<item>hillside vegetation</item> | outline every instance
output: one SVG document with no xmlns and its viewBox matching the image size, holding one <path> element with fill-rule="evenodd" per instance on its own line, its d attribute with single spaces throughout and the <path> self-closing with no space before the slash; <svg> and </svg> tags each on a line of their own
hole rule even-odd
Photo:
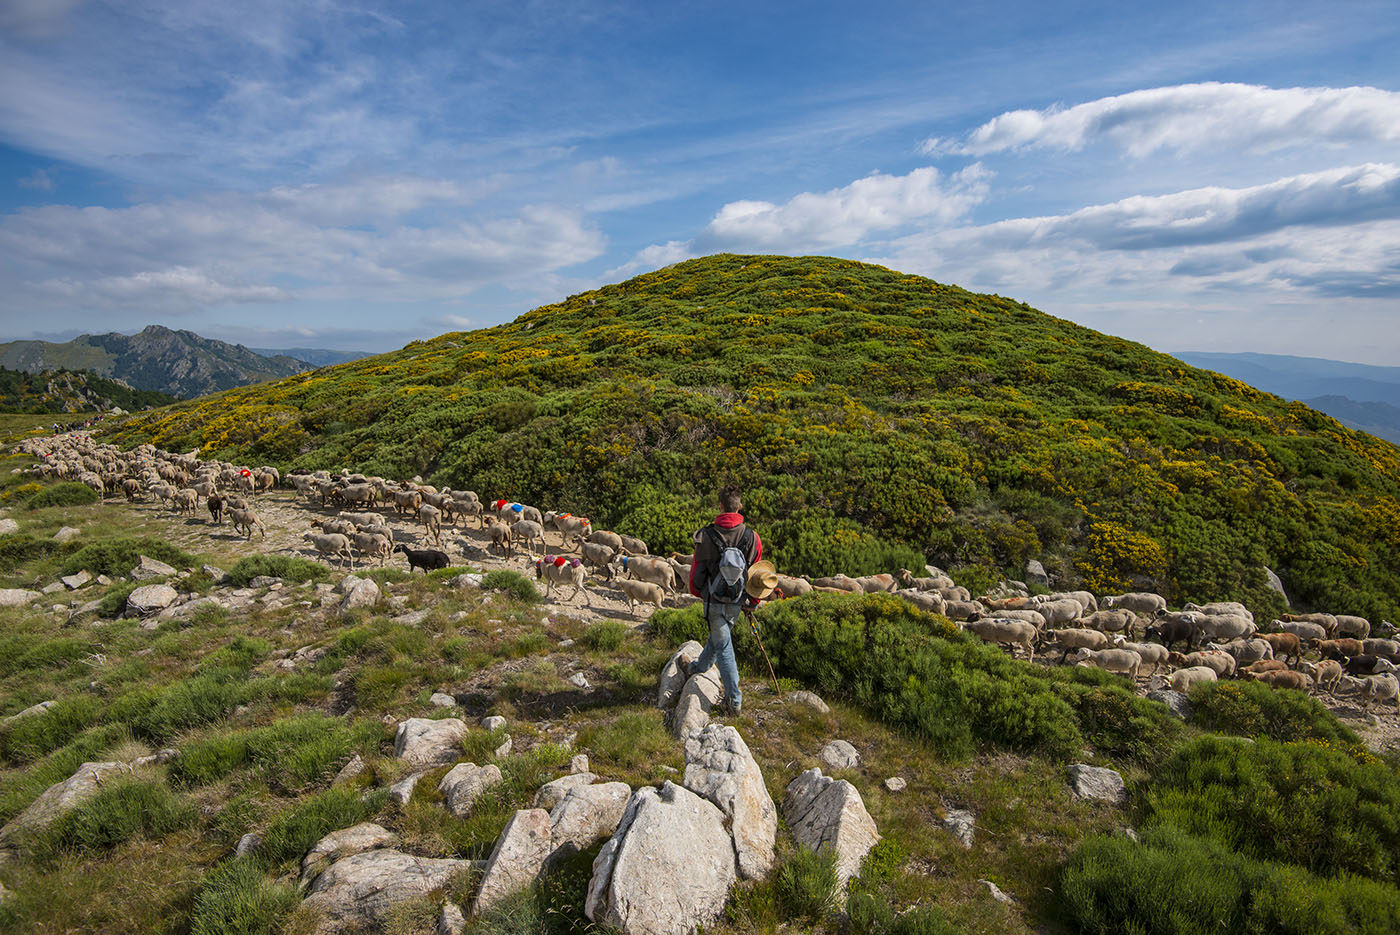
<svg viewBox="0 0 1400 935">
<path fill-rule="evenodd" d="M 929 561 L 950 568 L 973 589 L 1040 557 L 1055 583 L 1111 591 L 1140 587 L 1158 590 L 1174 602 L 1239 597 L 1265 613 L 1282 605 L 1265 583 L 1265 566 L 1278 573 L 1295 604 L 1392 620 L 1400 607 L 1400 450 L 1314 411 L 1135 344 L 1053 318 L 1024 304 L 865 264 L 827 258 L 718 255 L 677 265 L 530 311 L 507 325 L 410 344 L 400 351 L 175 406 L 130 420 L 116 439 L 289 468 L 350 468 L 392 477 L 412 476 L 574 511 L 647 539 L 655 549 L 689 548 L 689 534 L 712 510 L 712 490 L 723 481 L 743 485 L 749 514 L 785 571 L 854 574 Z"/>
<path fill-rule="evenodd" d="M 137 390 L 122 382 L 103 378 L 86 371 L 46 371 L 35 374 L 0 367 L 0 412 L 35 414 L 75 413 L 108 410 L 117 407 L 129 410 L 170 404 L 176 397 L 154 391 Z"/>
</svg>

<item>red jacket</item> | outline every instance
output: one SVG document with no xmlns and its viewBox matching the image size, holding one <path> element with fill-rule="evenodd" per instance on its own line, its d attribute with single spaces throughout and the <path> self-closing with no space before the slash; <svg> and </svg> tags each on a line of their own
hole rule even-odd
<svg viewBox="0 0 1400 935">
<path fill-rule="evenodd" d="M 719 559 L 712 542 L 705 536 L 703 528 L 696 532 L 694 539 L 695 545 L 688 584 L 690 592 L 696 597 L 704 597 L 702 590 Z M 744 517 L 738 513 L 720 513 L 711 524 L 719 529 L 727 542 L 737 543 L 744 530 Z M 754 540 L 754 554 L 748 558 L 750 565 L 762 559 L 762 542 L 756 530 L 752 530 Z M 700 578 L 697 582 L 697 571 Z"/>
</svg>

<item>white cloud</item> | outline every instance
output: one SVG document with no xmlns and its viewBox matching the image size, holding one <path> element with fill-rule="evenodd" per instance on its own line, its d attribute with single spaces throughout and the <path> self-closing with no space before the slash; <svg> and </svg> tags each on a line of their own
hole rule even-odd
<svg viewBox="0 0 1400 935">
<path fill-rule="evenodd" d="M 651 245 L 641 250 L 628 262 L 609 271 L 605 275 L 610 278 L 627 277 L 639 271 L 648 271 L 658 269 L 697 256 L 690 242 L 673 240 L 662 244 Z"/>
<path fill-rule="evenodd" d="M 1290 147 L 1400 141 L 1400 93 L 1370 87 L 1281 89 L 1234 83 L 1201 83 L 1141 90 L 1062 108 L 1010 111 L 997 116 L 959 140 L 931 139 L 924 143 L 924 151 L 980 156 L 997 152 L 1037 148 L 1076 151 L 1103 140 L 1139 158 L 1162 148 L 1182 152 L 1209 148 L 1267 152 Z"/>
<path fill-rule="evenodd" d="M 22 188 L 48 192 L 53 192 L 56 187 L 54 180 L 44 169 L 38 168 L 29 176 L 19 179 L 17 184 Z"/>
</svg>

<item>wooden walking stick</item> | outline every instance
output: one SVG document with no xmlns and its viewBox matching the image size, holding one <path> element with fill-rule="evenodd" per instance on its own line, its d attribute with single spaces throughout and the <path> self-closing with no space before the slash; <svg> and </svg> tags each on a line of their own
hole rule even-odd
<svg viewBox="0 0 1400 935">
<path fill-rule="evenodd" d="M 764 657 L 770 671 L 770 677 L 772 678 L 775 694 L 780 691 L 777 679 L 771 661 L 761 640 L 752 609 L 747 607 L 742 610 L 752 633 Z"/>
</svg>

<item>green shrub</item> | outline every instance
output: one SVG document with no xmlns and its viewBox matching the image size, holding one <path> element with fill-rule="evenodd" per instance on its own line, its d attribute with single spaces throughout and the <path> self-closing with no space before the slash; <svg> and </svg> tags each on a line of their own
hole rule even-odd
<svg viewBox="0 0 1400 935">
<path fill-rule="evenodd" d="M 222 719 L 237 706 L 253 700 L 263 694 L 272 680 L 246 681 L 246 671 L 235 668 L 205 672 L 162 688 L 137 689 L 115 700 L 106 714 L 109 721 L 126 724 L 136 736 L 160 744 L 170 741 L 179 731 L 189 727 L 211 724 Z"/>
<path fill-rule="evenodd" d="M 178 568 L 196 564 L 196 558 L 163 540 L 149 537 L 114 537 L 85 545 L 65 559 L 62 567 L 64 574 L 73 574 L 85 569 L 94 575 L 120 576 L 128 573 L 139 564 L 140 555 L 144 555 Z"/>
<path fill-rule="evenodd" d="M 71 776 L 83 762 L 107 759 L 104 754 L 128 735 L 120 725 L 109 724 L 90 728 L 73 739 L 65 746 L 38 761 L 28 764 L 24 770 L 13 771 L 0 777 L 0 823 L 6 822 L 32 803 L 46 788 Z"/>
<path fill-rule="evenodd" d="M 831 849 L 816 851 L 800 847 L 791 853 L 778 869 L 775 890 L 778 901 L 789 919 L 795 918 L 813 922 L 820 922 L 838 907 L 838 881 L 836 873 L 836 852 Z"/>
<path fill-rule="evenodd" d="M 71 696 L 58 700 L 42 714 L 28 716 L 9 723 L 0 729 L 0 753 L 6 761 L 13 763 L 28 763 L 65 745 L 88 728 L 97 720 L 98 702 L 89 696 Z"/>
<path fill-rule="evenodd" d="M 314 561 L 292 556 L 256 554 L 241 558 L 227 573 L 228 581 L 238 587 L 246 587 L 255 577 L 266 576 L 273 577 L 296 583 L 324 580 L 330 576 L 330 568 Z"/>
<path fill-rule="evenodd" d="M 274 935 L 281 931 L 281 922 L 300 902 L 295 886 L 269 882 L 257 861 L 246 858 L 235 858 L 216 867 L 205 875 L 195 896 L 190 929 L 191 935 Z"/>
<path fill-rule="evenodd" d="M 1251 857 L 1292 863 L 1324 875 L 1343 871 L 1393 883 L 1400 880 L 1400 785 L 1393 770 L 1379 762 L 1360 763 L 1347 752 L 1321 742 L 1279 743 L 1263 738 L 1251 742 L 1206 735 L 1188 743 L 1157 772 L 1147 790 L 1145 809 L 1148 823 L 1174 826 L 1189 834 L 1210 838 Z"/>
<path fill-rule="evenodd" d="M 33 560 L 51 555 L 60 550 L 60 544 L 46 538 L 41 539 L 26 533 L 14 533 L 0 537 L 0 573 L 10 573 L 21 565 Z"/>
<path fill-rule="evenodd" d="M 539 603 L 544 599 L 532 581 L 528 577 L 506 568 L 485 573 L 480 586 L 484 589 L 503 591 L 526 603 Z"/>
<path fill-rule="evenodd" d="M 120 581 L 109 585 L 101 598 L 97 609 L 99 614 L 103 618 L 117 618 L 125 611 L 128 596 L 143 583 L 138 581 Z"/>
<path fill-rule="evenodd" d="M 364 795 L 363 790 L 341 785 L 299 802 L 273 820 L 266 833 L 258 853 L 273 867 L 287 861 L 300 859 L 312 846 L 329 832 L 370 820 L 388 800 L 388 788 L 379 788 Z"/>
<path fill-rule="evenodd" d="M 1061 876 L 1061 891 L 1078 930 L 1091 935 L 1117 935 L 1126 931 L 1143 935 L 1214 935 L 1225 932 L 1266 935 L 1375 935 L 1400 932 L 1400 891 L 1393 886 L 1343 874 L 1331 878 L 1316 876 L 1303 870 L 1234 853 L 1221 843 L 1191 836 L 1177 829 L 1161 827 L 1143 832 L 1141 845 L 1122 835 L 1097 836 L 1084 841 L 1070 858 Z"/>
<path fill-rule="evenodd" d="M 579 642 L 589 649 L 597 651 L 612 652 L 620 648 L 631 633 L 631 628 L 621 622 L 613 620 L 602 620 L 591 625 L 581 636 Z"/>
<path fill-rule="evenodd" d="M 847 904 L 848 935 L 960 935 L 965 929 L 950 922 L 938 907 L 919 907 L 898 913 L 885 895 L 857 886 L 851 890 Z"/>
<path fill-rule="evenodd" d="M 259 770 L 275 787 L 291 791 L 331 778 L 353 751 L 370 752 L 383 735 L 383 727 L 372 720 L 351 724 L 313 712 L 283 719 L 263 728 L 223 733 L 185 744 L 171 770 L 172 781 L 193 785 L 215 782 L 237 769 L 249 767 Z"/>
<path fill-rule="evenodd" d="M 101 649 L 103 645 L 94 641 L 70 637 L 61 637 L 45 640 L 33 635 L 17 635 L 6 639 L 0 646 L 0 674 L 8 675 L 17 672 L 65 667 Z"/>
<path fill-rule="evenodd" d="M 1302 692 L 1273 688 L 1262 683 L 1247 681 L 1218 681 L 1193 685 L 1189 695 L 1192 706 L 1192 723 L 1209 730 L 1251 737 L 1266 737 L 1279 741 L 1320 740 L 1343 744 L 1358 745 L 1361 739 L 1352 730 L 1344 725 L 1318 700 Z"/>
<path fill-rule="evenodd" d="M 60 482 L 44 489 L 28 498 L 28 508 L 33 510 L 51 507 L 79 506 L 95 503 L 99 500 L 98 494 L 84 484 L 73 482 Z"/>
<path fill-rule="evenodd" d="M 162 783 L 122 777 L 103 783 L 96 795 L 64 814 L 41 833 L 40 851 L 67 850 L 97 850 L 108 849 L 137 835 L 159 836 L 190 826 L 196 817 L 193 806 L 179 798 Z"/>
</svg>

